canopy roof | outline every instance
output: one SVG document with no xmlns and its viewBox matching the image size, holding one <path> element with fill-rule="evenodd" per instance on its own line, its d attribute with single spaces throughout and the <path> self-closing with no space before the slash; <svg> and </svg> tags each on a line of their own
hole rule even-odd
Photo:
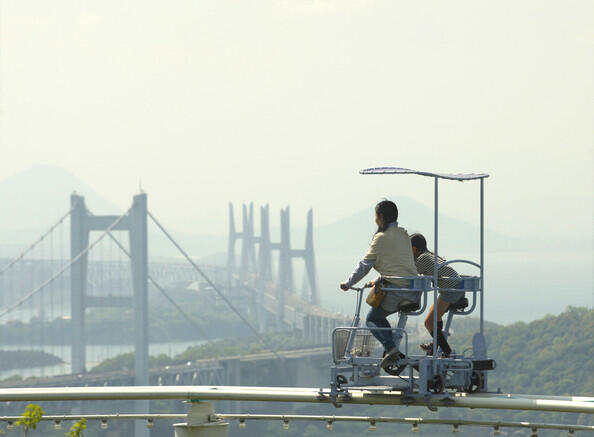
<svg viewBox="0 0 594 437">
<path fill-rule="evenodd" d="M 395 167 L 378 167 L 374 168 L 371 168 L 360 170 L 359 174 L 416 174 L 424 176 L 435 177 L 446 179 L 462 181 L 469 180 L 481 179 L 489 177 L 489 175 L 485 173 L 456 174 L 426 172 L 403 168 Z"/>
</svg>

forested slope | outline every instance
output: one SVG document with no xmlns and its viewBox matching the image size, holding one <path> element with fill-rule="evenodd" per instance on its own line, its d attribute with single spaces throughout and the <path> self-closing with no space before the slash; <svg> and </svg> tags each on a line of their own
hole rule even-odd
<svg viewBox="0 0 594 437">
<path fill-rule="evenodd" d="M 489 390 L 494 391 L 500 388 L 505 393 L 545 395 L 573 395 L 594 396 L 594 309 L 569 307 L 563 313 L 527 323 L 520 322 L 505 326 L 492 323 L 484 324 L 490 357 L 497 361 L 497 369 L 489 373 Z M 250 403 L 242 403 L 242 412 L 256 413 L 260 412 L 407 417 L 448 418 L 500 421 L 522 421 L 594 425 L 593 415 L 561 413 L 548 413 L 494 410 L 478 410 L 441 408 L 436 413 L 421 407 L 391 406 L 344 406 L 339 411 L 328 405 L 302 404 L 278 404 L 263 406 Z M 190 349 L 172 360 L 164 356 L 154 358 L 152 365 L 171 364 L 204 357 L 255 352 L 262 348 L 254 339 L 251 345 L 248 339 L 218 341 Z M 230 429 L 230 436 L 324 436 L 333 435 L 325 429 L 325 423 L 291 423 L 290 429 L 281 433 L 279 423 L 262 423 L 250 422 L 247 429 L 239 430 L 234 422 Z M 410 425 L 378 424 L 376 433 L 370 434 L 367 425 L 334 423 L 334 435 L 347 436 L 371 435 L 380 436 L 410 436 Z M 471 347 L 473 334 L 478 330 L 478 320 L 466 317 L 457 317 L 454 322 L 450 343 L 459 352 Z M 449 436 L 452 432 L 451 426 L 431 426 L 423 425 L 418 436 Z M 122 367 L 132 367 L 133 356 L 129 355 L 104 363 L 102 370 L 116 370 Z M 272 340 L 277 348 L 281 344 L 289 348 L 299 345 L 298 339 L 272 335 Z M 492 429 L 462 427 L 462 435 L 492 436 Z M 566 436 L 567 432 L 539 430 L 538 437 Z M 329 371 L 324 369 L 323 378 L 329 377 Z M 510 436 L 516 430 L 508 430 Z"/>
<path fill-rule="evenodd" d="M 594 310 L 583 308 L 570 307 L 558 316 L 550 316 L 528 323 L 520 322 L 505 326 L 489 323 L 484 327 L 490 356 L 497 360 L 497 369 L 490 374 L 489 389 L 500 387 L 504 392 L 555 395 L 594 395 L 594 367 L 593 363 L 594 345 Z M 451 338 L 451 342 L 459 351 L 471 346 L 473 333 L 478 327 L 478 320 L 461 322 L 458 331 Z"/>
<path fill-rule="evenodd" d="M 550 395 L 594 395 L 594 309 L 569 307 L 563 313 L 527 323 L 520 322 L 505 326 L 492 323 L 484 324 L 490 357 L 497 360 L 497 369 L 489 373 L 489 390 L 496 390 L 499 386 L 504 393 Z M 548 413 L 496 410 L 478 410 L 441 408 L 434 414 L 425 408 L 396 406 L 392 407 L 380 406 L 346 406 L 329 414 L 351 414 L 371 416 L 454 418 L 458 419 L 523 421 L 594 425 L 594 419 L 591 415 L 563 413 Z M 335 434 L 343 436 L 369 435 L 382 436 L 410 436 L 410 425 L 396 425 L 378 424 L 375 434 L 368 433 L 367 425 L 348 424 L 335 424 Z M 460 317 L 454 320 L 454 329 L 450 341 L 455 349 L 460 352 L 472 346 L 472 336 L 478 329 L 478 319 Z M 289 435 L 324 436 L 329 434 L 320 424 L 296 424 L 295 428 Z M 419 436 L 448 436 L 452 434 L 452 426 L 421 426 Z M 492 428 L 462 427 L 462 435 L 483 436 L 492 436 Z M 538 437 L 566 436 L 568 432 L 539 430 Z M 263 435 L 278 435 L 278 424 L 271 424 Z M 298 406 L 299 413 L 306 414 L 312 406 Z M 525 431 L 514 435 L 530 435 Z M 509 436 L 517 430 L 509 429 Z"/>
</svg>

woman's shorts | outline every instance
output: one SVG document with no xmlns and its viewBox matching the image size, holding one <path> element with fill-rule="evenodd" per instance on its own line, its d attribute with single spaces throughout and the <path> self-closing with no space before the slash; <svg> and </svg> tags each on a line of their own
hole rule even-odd
<svg viewBox="0 0 594 437">
<path fill-rule="evenodd" d="M 462 291 L 440 291 L 439 294 L 439 298 L 443 301 L 448 303 L 451 304 L 455 303 L 463 297 L 465 293 Z"/>
</svg>

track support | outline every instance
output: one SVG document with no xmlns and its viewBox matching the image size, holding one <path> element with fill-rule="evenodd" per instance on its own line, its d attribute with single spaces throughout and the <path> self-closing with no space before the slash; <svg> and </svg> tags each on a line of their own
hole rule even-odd
<svg viewBox="0 0 594 437">
<path fill-rule="evenodd" d="M 191 405 L 187 415 L 187 422 L 183 423 L 174 424 L 174 437 L 226 437 L 228 430 L 228 423 L 216 418 L 212 404 L 208 402 L 191 401 Z"/>
</svg>

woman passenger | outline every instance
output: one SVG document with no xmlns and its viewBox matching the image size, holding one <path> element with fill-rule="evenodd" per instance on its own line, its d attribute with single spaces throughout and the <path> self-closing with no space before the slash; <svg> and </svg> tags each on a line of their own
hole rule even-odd
<svg viewBox="0 0 594 437">
<path fill-rule="evenodd" d="M 464 291 L 439 291 L 439 295 L 437 299 L 437 344 L 441 349 L 444 356 L 449 357 L 452 351 L 450 346 L 443 332 L 443 324 L 442 317 L 452 304 L 459 302 L 464 296 Z M 425 237 L 421 233 L 416 233 L 411 236 L 411 244 L 416 267 L 419 274 L 429 276 L 434 276 L 435 258 L 434 253 L 428 250 Z M 458 278 L 459 274 L 449 265 L 439 267 L 438 274 L 438 287 L 443 288 L 455 288 L 460 282 L 454 279 L 445 279 L 448 278 Z M 425 320 L 424 324 L 427 330 L 432 337 L 434 336 L 433 330 L 434 308 L 432 304 Z M 419 345 L 429 356 L 433 353 L 433 341 Z M 442 264 L 445 260 L 438 256 L 437 261 L 438 265 Z"/>
<path fill-rule="evenodd" d="M 409 286 L 410 281 L 406 280 L 391 279 L 388 277 L 399 276 L 404 277 L 417 276 L 409 235 L 405 229 L 397 226 L 398 210 L 394 202 L 385 200 L 378 203 L 375 208 L 375 222 L 378 227 L 367 252 L 347 281 L 340 284 L 340 288 L 345 291 L 362 279 L 373 267 L 381 275 L 377 280 L 385 286 L 404 288 Z M 366 322 L 368 327 L 391 328 L 386 316 L 397 312 L 401 303 L 419 303 L 420 295 L 412 291 L 388 291 L 380 306 L 369 311 Z M 384 349 L 384 356 L 380 366 L 385 370 L 405 355 L 400 353 L 398 346 L 402 334 L 398 332 L 394 333 L 388 330 L 381 331 L 371 329 L 372 333 L 382 345 Z"/>
</svg>

